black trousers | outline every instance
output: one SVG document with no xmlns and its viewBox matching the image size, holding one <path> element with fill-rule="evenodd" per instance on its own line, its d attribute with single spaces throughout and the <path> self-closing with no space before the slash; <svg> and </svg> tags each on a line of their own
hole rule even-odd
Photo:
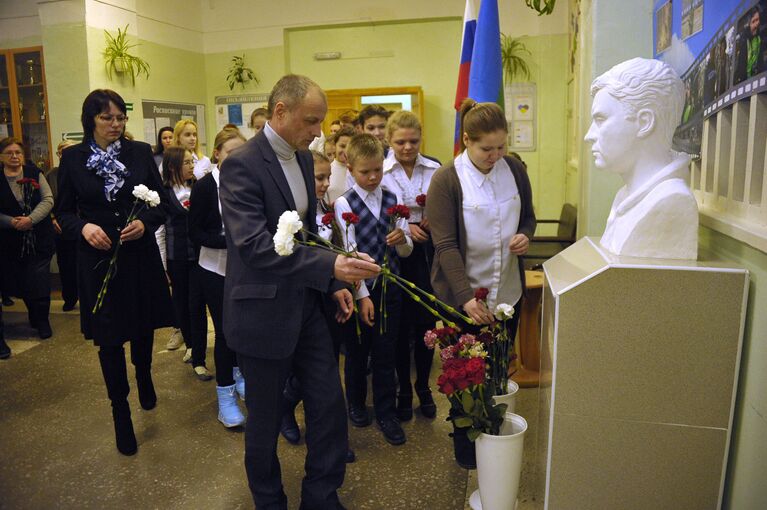
<svg viewBox="0 0 767 510">
<path fill-rule="evenodd" d="M 127 375 L 127 369 L 123 345 L 101 345 L 98 354 L 108 396 L 114 406 L 123 404 L 126 400 L 130 390 Z M 144 337 L 130 340 L 131 361 L 135 368 L 136 376 L 140 377 L 144 374 L 149 374 L 151 369 L 153 342 L 154 334 Z"/>
<path fill-rule="evenodd" d="M 347 404 L 361 407 L 365 405 L 367 392 L 367 360 L 371 358 L 373 403 L 377 420 L 393 419 L 395 412 L 396 383 L 395 376 L 395 347 L 399 324 L 402 303 L 400 289 L 392 284 L 388 285 L 386 297 L 387 316 L 385 332 L 380 332 L 380 320 L 381 283 L 380 280 L 370 292 L 370 296 L 375 306 L 375 322 L 372 328 L 361 323 L 361 337 L 357 338 L 352 325 L 352 334 L 346 338 L 345 380 Z"/>
<path fill-rule="evenodd" d="M 396 370 L 400 394 L 412 395 L 413 389 L 411 382 L 411 351 L 416 370 L 415 391 L 421 393 L 429 390 L 429 378 L 432 365 L 434 352 L 426 347 L 422 339 L 426 331 L 434 327 L 436 320 L 434 316 L 420 304 L 413 301 L 410 297 L 403 293 L 403 304 L 396 344 Z M 414 249 L 409 257 L 400 259 L 402 277 L 414 283 L 421 289 L 433 293 L 430 282 L 430 268 L 433 257 L 433 246 L 430 241 L 426 243 L 414 243 Z"/>
<path fill-rule="evenodd" d="M 189 261 L 167 260 L 167 268 L 172 287 L 172 297 L 176 326 L 181 329 L 187 348 L 192 348 L 192 363 L 193 367 L 205 365 L 207 339 L 207 321 L 203 299 L 199 273 L 201 269 L 196 261 Z"/>
<path fill-rule="evenodd" d="M 64 240 L 59 235 L 56 239 L 56 254 L 62 288 L 62 297 L 65 304 L 75 304 L 78 300 L 77 271 L 76 257 L 77 251 L 77 240 Z"/>
<path fill-rule="evenodd" d="M 202 300 L 208 307 L 214 326 L 215 335 L 214 358 L 216 369 L 216 382 L 219 387 L 234 385 L 233 372 L 233 367 L 238 366 L 235 353 L 227 346 L 224 334 L 223 321 L 224 276 L 198 266 L 198 273 L 202 294 Z M 205 334 L 207 335 L 207 320 Z"/>
<path fill-rule="evenodd" d="M 346 415 L 342 390 L 330 338 L 322 311 L 320 294 L 307 288 L 300 315 L 295 319 L 301 321 L 301 332 L 294 352 L 290 357 L 278 360 L 258 358 L 238 354 L 238 362 L 246 382 L 246 403 L 248 414 L 245 432 L 245 465 L 256 508 L 260 510 L 287 509 L 287 498 L 282 488 L 280 464 L 277 455 L 277 441 L 285 405 L 283 393 L 288 376 L 292 373 L 301 385 L 306 421 L 307 456 L 301 494 L 301 509 L 333 509 L 339 506 L 336 490 L 342 485 L 345 473 L 345 457 L 348 447 Z"/>
</svg>

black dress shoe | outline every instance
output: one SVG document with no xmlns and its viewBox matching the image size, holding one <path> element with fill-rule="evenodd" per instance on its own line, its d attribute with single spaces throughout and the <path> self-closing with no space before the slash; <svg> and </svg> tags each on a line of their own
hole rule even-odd
<svg viewBox="0 0 767 510">
<path fill-rule="evenodd" d="M 11 298 L 6 296 L 2 298 L 2 305 L 5 306 L 9 307 L 14 305 L 14 300 Z"/>
<path fill-rule="evenodd" d="M 395 412 L 397 419 L 401 422 L 403 422 L 411 420 L 413 416 L 412 401 L 412 393 L 406 394 L 401 393 L 398 397 L 398 401 L 397 406 Z"/>
<path fill-rule="evenodd" d="M 137 451 L 137 444 L 132 423 L 129 406 L 127 402 L 121 402 L 123 403 L 113 404 L 112 412 L 113 416 L 116 442 L 117 449 L 122 454 L 128 456 L 134 455 Z"/>
<path fill-rule="evenodd" d="M 400 445 L 406 443 L 406 437 L 404 432 L 398 421 L 392 417 L 387 419 L 378 420 L 378 424 L 383 434 L 386 441 L 393 445 Z"/>
<path fill-rule="evenodd" d="M 354 452 L 351 448 L 348 448 L 346 454 L 345 461 L 347 464 L 350 463 L 354 463 L 356 460 L 356 456 Z"/>
<path fill-rule="evenodd" d="M 425 392 L 418 392 L 418 398 L 419 396 L 421 414 L 427 418 L 435 418 L 437 409 L 436 405 L 434 401 L 430 390 L 426 390 Z"/>
<path fill-rule="evenodd" d="M 283 414 L 280 432 L 285 439 L 290 443 L 294 445 L 298 444 L 300 440 L 300 430 L 292 410 Z"/>
<path fill-rule="evenodd" d="M 64 302 L 62 309 L 65 313 L 66 312 L 74 310 L 76 304 L 76 300 L 75 302 L 69 303 Z"/>
<path fill-rule="evenodd" d="M 49 322 L 47 318 L 43 319 L 40 319 L 37 324 L 38 335 L 40 339 L 49 339 L 52 335 L 52 330 Z"/>
<path fill-rule="evenodd" d="M 359 406 L 351 405 L 348 412 L 349 418 L 353 426 L 362 428 L 371 425 L 371 419 L 369 414 L 367 408 L 363 406 Z"/>
</svg>

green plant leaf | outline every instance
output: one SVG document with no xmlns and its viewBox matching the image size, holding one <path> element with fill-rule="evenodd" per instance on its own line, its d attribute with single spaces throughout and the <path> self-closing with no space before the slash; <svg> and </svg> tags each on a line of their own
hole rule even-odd
<svg viewBox="0 0 767 510">
<path fill-rule="evenodd" d="M 475 428 L 471 428 L 467 433 L 467 438 L 472 442 L 476 440 L 479 436 L 481 432 L 481 431 Z"/>
<path fill-rule="evenodd" d="M 461 397 L 462 405 L 463 409 L 466 414 L 472 414 L 474 406 L 474 399 L 469 391 L 464 391 Z"/>
<path fill-rule="evenodd" d="M 464 428 L 471 427 L 474 421 L 470 418 L 465 416 L 461 416 L 453 419 L 453 422 L 457 428 Z"/>
</svg>

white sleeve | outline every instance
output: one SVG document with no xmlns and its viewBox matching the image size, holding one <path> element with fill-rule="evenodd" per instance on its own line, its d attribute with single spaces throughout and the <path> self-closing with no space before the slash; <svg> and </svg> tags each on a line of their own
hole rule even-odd
<svg viewBox="0 0 767 510">
<path fill-rule="evenodd" d="M 348 251 L 357 250 L 354 225 L 349 225 L 348 230 L 345 222 L 342 217 L 344 213 L 352 212 L 351 208 L 348 203 L 345 197 L 341 196 L 335 202 L 334 208 L 336 217 L 336 222 L 340 230 L 344 249 Z M 369 296 L 369 291 L 366 286 L 364 281 L 361 281 L 359 288 L 354 291 L 355 299 L 359 300 Z"/>
<path fill-rule="evenodd" d="M 166 235 L 166 230 L 165 225 L 161 225 L 155 232 L 156 242 L 157 242 L 163 266 L 167 272 Z"/>
</svg>

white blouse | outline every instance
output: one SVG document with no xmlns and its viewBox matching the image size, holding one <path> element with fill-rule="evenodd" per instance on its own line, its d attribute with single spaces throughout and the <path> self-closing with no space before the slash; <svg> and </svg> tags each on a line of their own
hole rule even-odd
<svg viewBox="0 0 767 510">
<path fill-rule="evenodd" d="M 327 192 L 327 199 L 332 204 L 347 191 L 354 186 L 355 182 L 349 171 L 347 166 L 337 160 L 333 160 L 331 164 L 331 168 L 330 183 Z"/>
<path fill-rule="evenodd" d="M 425 209 L 417 204 L 416 197 L 427 192 L 432 177 L 440 165 L 436 162 L 424 157 L 419 153 L 417 157 L 411 177 L 408 177 L 404 169 L 394 156 L 394 151 L 390 150 L 383 167 L 384 173 L 382 184 L 385 188 L 400 195 L 403 202 L 410 210 L 410 223 L 420 223 L 425 213 Z"/>
<path fill-rule="evenodd" d="M 195 164 L 194 171 L 195 178 L 198 180 L 211 171 L 212 165 L 210 159 L 206 156 L 202 156 L 202 158 L 199 158 L 196 153 L 192 152 Z"/>
<path fill-rule="evenodd" d="M 518 232 L 521 210 L 521 201 L 516 182 L 509 166 L 502 157 L 487 174 L 481 173 L 469 159 L 468 155 L 465 151 L 455 159 L 455 166 L 462 190 L 463 198 L 463 216 L 467 234 L 466 273 L 473 289 L 484 287 L 490 291 L 486 302 L 492 311 L 498 303 L 516 304 L 522 294 L 521 279 L 516 255 L 510 253 L 509 248 L 510 239 Z"/>
</svg>

